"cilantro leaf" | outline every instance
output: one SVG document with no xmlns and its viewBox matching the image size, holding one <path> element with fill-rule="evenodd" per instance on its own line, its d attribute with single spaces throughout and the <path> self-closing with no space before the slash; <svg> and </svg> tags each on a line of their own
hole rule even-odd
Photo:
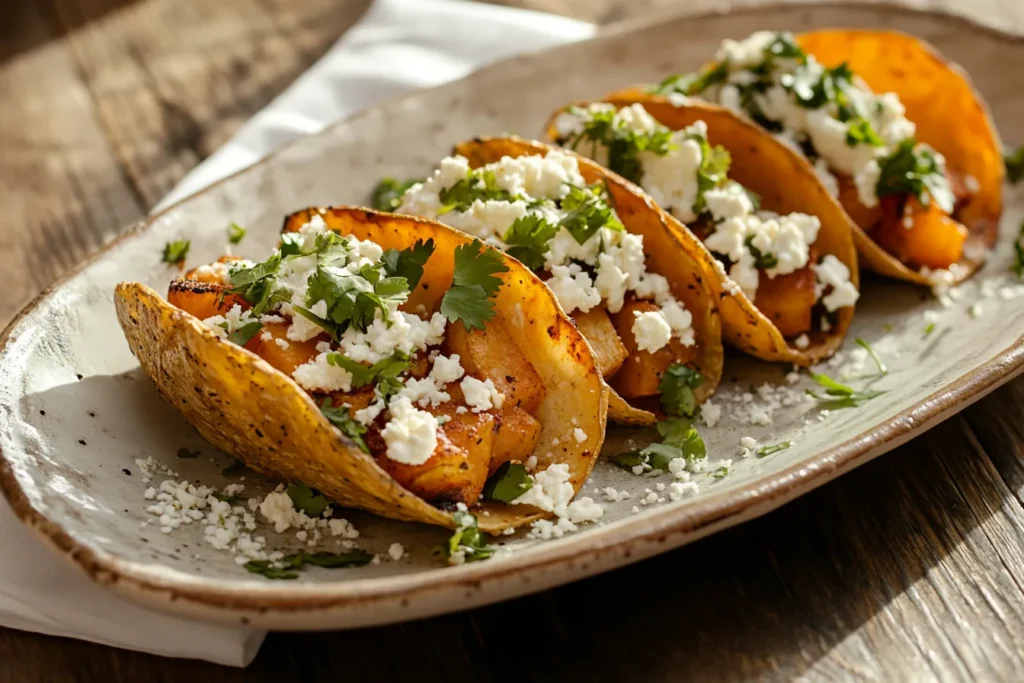
<svg viewBox="0 0 1024 683">
<path fill-rule="evenodd" d="M 300 255 L 302 251 L 302 246 L 304 242 L 304 236 L 297 232 L 286 232 L 281 235 L 279 250 L 281 255 L 284 257 Z"/>
<path fill-rule="evenodd" d="M 934 332 L 936 325 L 934 322 L 930 322 L 925 328 L 923 333 L 923 337 L 927 337 Z"/>
<path fill-rule="evenodd" d="M 244 566 L 249 572 L 261 575 L 268 579 L 286 580 L 297 579 L 299 575 L 297 571 L 307 564 L 324 568 L 342 568 L 363 566 L 372 561 L 373 555 L 358 548 L 341 553 L 321 552 L 310 553 L 302 551 L 288 555 L 276 561 L 268 560 L 254 560 L 247 562 Z"/>
<path fill-rule="evenodd" d="M 642 132 L 621 124 L 616 109 L 611 109 L 595 111 L 583 110 L 577 107 L 570 107 L 568 112 L 578 117 L 583 123 L 582 129 L 569 138 L 558 142 L 576 151 L 583 142 L 596 143 L 605 146 L 608 151 L 608 168 L 637 184 L 641 183 L 643 168 L 638 155 L 645 150 L 661 156 L 666 155 L 674 146 L 672 142 L 672 130 L 658 123 L 651 132 Z"/>
<path fill-rule="evenodd" d="M 873 390 L 858 391 L 847 385 L 841 383 L 824 374 L 811 373 L 811 378 L 826 390 L 823 396 L 811 390 L 807 390 L 808 394 L 817 399 L 825 402 L 824 407 L 830 409 L 854 408 L 869 400 L 886 393 L 885 391 Z"/>
<path fill-rule="evenodd" d="M 883 146 L 884 142 L 875 131 L 870 122 L 866 118 L 859 117 L 849 122 L 846 138 L 846 144 L 851 147 L 861 144 L 866 144 L 877 147 Z"/>
<path fill-rule="evenodd" d="M 367 267 L 358 273 L 353 273 L 344 265 L 333 265 L 330 260 L 318 254 L 318 265 L 315 272 L 309 277 L 306 302 L 308 309 L 320 301 L 326 302 L 327 315 L 323 317 L 304 315 L 324 328 L 334 339 L 351 326 L 364 333 L 375 319 L 379 310 L 384 321 L 388 320 L 389 303 L 402 303 L 407 299 L 409 291 L 407 281 L 400 277 L 380 278 L 380 270 L 384 266 Z"/>
<path fill-rule="evenodd" d="M 408 289 L 412 290 L 417 286 L 423 274 L 424 266 L 434 252 L 435 246 L 433 239 L 429 239 L 425 241 L 419 240 L 411 247 L 400 251 L 392 248 L 385 251 L 381 258 L 385 270 L 390 277 L 405 278 Z"/>
<path fill-rule="evenodd" d="M 247 230 L 236 223 L 232 221 L 227 228 L 228 239 L 231 244 L 239 244 L 245 237 L 247 233 Z"/>
<path fill-rule="evenodd" d="M 287 299 L 289 295 L 289 290 L 278 282 L 277 275 L 282 259 L 280 252 L 276 252 L 265 261 L 254 265 L 248 268 L 241 268 L 230 271 L 231 288 L 227 292 L 240 295 L 252 306 L 253 315 L 261 315 L 276 304 Z"/>
<path fill-rule="evenodd" d="M 731 165 L 731 154 L 721 145 L 712 147 L 705 136 L 697 134 L 691 134 L 686 137 L 698 143 L 701 149 L 702 160 L 697 175 L 698 194 L 693 206 L 693 211 L 698 214 L 702 213 L 706 208 L 705 192 L 720 186 L 727 181 L 727 173 Z"/>
<path fill-rule="evenodd" d="M 730 469 L 729 465 L 722 465 L 712 473 L 712 476 L 717 479 L 721 479 L 729 475 Z"/>
<path fill-rule="evenodd" d="M 792 445 L 792 441 L 784 441 L 777 444 L 771 445 L 765 445 L 757 448 L 755 452 L 758 457 L 765 457 L 782 451 L 787 449 Z"/>
<path fill-rule="evenodd" d="M 454 210 L 465 211 L 477 200 L 486 201 L 490 200 L 511 202 L 518 198 L 509 192 L 498 187 L 495 174 L 490 170 L 478 171 L 471 170 L 466 177 L 451 186 L 440 191 L 438 197 L 443 206 L 437 211 L 439 216 Z"/>
<path fill-rule="evenodd" d="M 354 419 L 350 414 L 348 407 L 344 405 L 333 407 L 331 399 L 327 397 L 320 406 L 320 410 L 332 425 L 336 427 L 365 453 L 369 454 L 370 450 L 363 437 L 367 431 L 367 427 Z"/>
<path fill-rule="evenodd" d="M 678 449 L 687 460 L 698 460 L 707 457 L 706 445 L 693 425 L 691 420 L 680 418 L 669 418 L 658 423 L 656 427 L 665 445 Z"/>
<path fill-rule="evenodd" d="M 411 366 L 408 354 L 398 352 L 369 366 L 358 363 L 337 352 L 328 353 L 327 360 L 328 364 L 343 368 L 352 375 L 352 387 L 357 389 L 367 385 L 374 385 L 382 399 L 386 400 L 401 391 L 404 386 L 398 377 Z"/>
<path fill-rule="evenodd" d="M 568 194 L 561 200 L 560 208 L 567 212 L 560 221 L 559 225 L 567 230 L 580 245 L 585 244 L 599 229 L 604 228 L 620 231 L 625 229 L 614 215 L 613 210 L 606 200 L 603 185 L 595 184 L 586 188 L 582 188 L 570 185 Z"/>
<path fill-rule="evenodd" d="M 859 337 L 855 338 L 855 343 L 865 349 L 876 365 L 878 370 L 878 376 L 884 376 L 888 374 L 888 368 L 870 345 L 866 341 Z"/>
<path fill-rule="evenodd" d="M 706 459 L 707 455 L 706 445 L 690 420 L 682 418 L 670 418 L 656 424 L 663 441 L 652 443 L 643 449 L 610 456 L 610 461 L 622 468 L 638 473 L 635 468 L 640 467 L 642 471 L 656 470 L 669 471 L 671 462 L 678 458 L 683 458 L 690 462 Z"/>
<path fill-rule="evenodd" d="M 449 558 L 449 563 L 454 564 L 485 560 L 491 557 L 495 551 L 487 542 L 482 532 L 479 530 L 476 517 L 469 512 L 457 511 L 452 515 L 457 527 L 445 545 L 438 549 L 437 554 Z"/>
<path fill-rule="evenodd" d="M 228 341 L 236 344 L 240 346 L 245 346 L 262 328 L 262 323 L 257 320 L 246 324 L 238 328 L 227 337 Z"/>
<path fill-rule="evenodd" d="M 876 188 L 879 198 L 890 195 L 909 194 L 915 196 L 925 205 L 928 201 L 926 195 L 936 202 L 945 213 L 952 213 L 954 206 L 954 198 L 943 168 L 932 149 L 924 145 L 918 145 L 914 138 L 908 138 L 900 143 L 889 155 L 879 160 L 880 173 Z"/>
<path fill-rule="evenodd" d="M 401 181 L 391 177 L 383 177 L 372 191 L 371 202 L 372 208 L 382 211 L 394 212 L 401 204 L 403 195 L 410 187 L 424 181 L 420 179 L 413 179 Z"/>
<path fill-rule="evenodd" d="M 653 94 L 666 95 L 676 93 L 691 96 L 696 95 L 713 86 L 724 82 L 728 76 L 729 72 L 728 63 L 723 61 L 708 67 L 700 73 L 673 74 L 667 77 L 649 91 Z"/>
<path fill-rule="evenodd" d="M 1004 160 L 1007 179 L 1011 184 L 1015 184 L 1024 178 L 1024 145 L 1015 149 L 1004 151 Z"/>
<path fill-rule="evenodd" d="M 495 316 L 495 311 L 491 300 L 504 282 L 495 274 L 508 272 L 508 268 L 502 261 L 498 253 L 491 249 L 484 250 L 482 244 L 477 240 L 456 247 L 454 254 L 454 270 L 452 287 L 444 294 L 439 311 L 451 322 L 462 321 L 467 331 L 475 328 L 484 329 L 485 323 Z"/>
<path fill-rule="evenodd" d="M 190 249 L 191 244 L 189 240 L 173 240 L 166 243 L 163 252 L 162 258 L 163 262 L 170 264 L 180 264 L 184 262 Z"/>
<path fill-rule="evenodd" d="M 485 500 L 493 500 L 507 503 L 517 498 L 533 487 L 533 481 L 529 476 L 524 465 L 506 460 L 487 480 L 483 489 L 482 496 Z"/>
<path fill-rule="evenodd" d="M 754 266 L 759 269 L 766 269 L 773 268 L 778 265 L 778 260 L 776 255 L 770 252 L 764 253 L 759 250 L 753 243 L 754 235 L 750 235 L 744 240 L 744 244 L 754 259 Z"/>
<path fill-rule="evenodd" d="M 287 486 L 286 493 L 292 501 L 296 510 L 300 510 L 310 517 L 316 518 L 322 516 L 325 510 L 330 506 L 330 502 L 323 496 L 316 492 L 307 485 L 303 483 L 292 483 Z"/>
<path fill-rule="evenodd" d="M 534 213 L 517 219 L 504 234 L 503 241 L 508 245 L 506 251 L 529 268 L 536 270 L 542 268 L 545 262 L 544 255 L 548 250 L 548 243 L 557 234 L 559 227 L 545 220 L 542 215 Z"/>
<path fill-rule="evenodd" d="M 677 363 L 668 367 L 659 382 L 658 389 L 661 399 L 662 408 L 667 415 L 681 417 L 691 417 L 697 412 L 697 404 L 693 389 L 698 388 L 705 380 L 700 372 L 682 364 Z"/>
</svg>

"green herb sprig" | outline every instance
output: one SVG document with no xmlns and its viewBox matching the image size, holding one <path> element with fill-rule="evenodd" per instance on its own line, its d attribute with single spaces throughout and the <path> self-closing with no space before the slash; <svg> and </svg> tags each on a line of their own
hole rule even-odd
<svg viewBox="0 0 1024 683">
<path fill-rule="evenodd" d="M 440 311 L 450 322 L 462 321 L 467 332 L 473 328 L 484 329 L 486 322 L 495 316 L 493 297 L 504 282 L 497 275 L 509 270 L 500 257 L 493 249 L 484 249 L 478 239 L 455 248 L 454 256 L 453 286 L 442 296 Z"/>
<path fill-rule="evenodd" d="M 244 566 L 249 572 L 263 576 L 268 579 L 279 580 L 290 580 L 298 578 L 300 569 L 307 565 L 315 566 L 332 569 L 364 566 L 372 561 L 374 556 L 360 549 L 354 549 L 342 553 L 320 552 L 311 553 L 302 551 L 288 555 L 279 560 L 254 560 L 247 562 Z"/>
</svg>

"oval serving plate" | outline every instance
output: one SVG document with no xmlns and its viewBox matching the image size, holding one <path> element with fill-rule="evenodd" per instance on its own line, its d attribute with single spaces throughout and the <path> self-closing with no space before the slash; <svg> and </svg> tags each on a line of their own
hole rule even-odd
<svg viewBox="0 0 1024 683">
<path fill-rule="evenodd" d="M 501 538 L 502 552 L 489 561 L 448 568 L 429 552 L 446 537 L 442 530 L 385 520 L 354 511 L 338 511 L 360 530 L 360 546 L 379 554 L 383 561 L 359 569 L 306 571 L 299 581 L 275 582 L 247 573 L 227 554 L 204 542 L 201 523 L 166 532 L 146 510 L 145 489 L 166 477 L 139 467 L 149 457 L 187 479 L 220 486 L 240 479 L 221 472 L 232 461 L 211 449 L 160 398 L 131 355 L 115 319 L 111 292 L 119 280 L 139 280 L 163 291 L 175 271 L 159 261 L 166 240 L 191 238 L 190 263 L 207 262 L 223 252 L 228 220 L 250 227 L 241 255 L 263 254 L 274 244 L 282 217 L 300 206 L 363 202 L 380 176 L 421 176 L 458 141 L 474 135 L 510 133 L 537 136 L 549 112 L 561 104 L 701 65 L 724 37 L 740 38 L 758 29 L 803 29 L 828 26 L 896 27 L 926 38 L 967 70 L 993 107 L 997 124 L 1007 141 L 1024 142 L 1024 80 L 1005 64 L 1024 62 L 1024 42 L 949 17 L 883 7 L 760 8 L 731 14 L 668 20 L 495 65 L 462 81 L 400 97 L 297 144 L 149 220 L 39 297 L 7 328 L 0 353 L 0 484 L 19 517 L 92 578 L 152 607 L 202 618 L 274 628 L 335 628 L 384 623 L 475 606 L 547 588 L 654 555 L 759 515 L 899 445 L 1024 370 L 1024 291 L 1009 274 L 1009 234 L 1020 222 L 1024 194 L 1008 190 L 1003 239 L 986 268 L 943 306 L 921 290 L 897 283 L 868 281 L 843 355 L 824 370 L 832 375 L 872 373 L 873 365 L 852 342 L 861 336 L 883 357 L 890 371 L 871 386 L 886 393 L 856 408 L 825 413 L 803 391 L 812 385 L 806 376 L 785 378 L 787 369 L 732 355 L 715 402 L 724 412 L 715 428 L 702 427 L 714 467 L 693 479 L 701 492 L 675 501 L 657 487 L 672 479 L 639 477 L 602 463 L 584 490 L 606 508 L 601 522 L 559 539 L 538 542 L 519 535 Z M 792 440 L 792 447 L 765 457 L 737 457 L 741 435 L 767 445 Z M 299 549 L 294 533 L 278 534 L 261 524 L 269 548 Z M 612 430 L 604 453 L 616 453 L 638 434 Z M 247 473 L 245 495 L 265 494 L 274 484 Z M 601 492 L 606 486 L 632 494 L 625 501 L 607 502 Z M 399 541 L 410 553 L 398 562 L 389 559 L 387 549 Z M 712 473 L 731 457 L 730 473 L 718 479 Z M 198 458 L 177 458 L 181 448 L 201 452 Z"/>
</svg>

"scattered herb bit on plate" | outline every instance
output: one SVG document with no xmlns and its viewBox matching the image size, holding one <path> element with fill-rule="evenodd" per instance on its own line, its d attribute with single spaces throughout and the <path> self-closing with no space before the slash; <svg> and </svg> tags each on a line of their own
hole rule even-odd
<svg viewBox="0 0 1024 683">
<path fill-rule="evenodd" d="M 164 263 L 180 265 L 184 262 L 190 249 L 191 244 L 189 240 L 176 240 L 165 243 L 162 259 Z"/>
<path fill-rule="evenodd" d="M 858 391 L 847 385 L 843 384 L 824 374 L 811 373 L 811 378 L 825 390 L 824 395 L 808 389 L 806 393 L 823 402 L 822 408 L 829 409 L 855 408 L 867 401 L 886 393 L 882 390 L 864 390 Z"/>
<path fill-rule="evenodd" d="M 871 346 L 863 339 L 858 336 L 855 340 L 855 343 L 865 349 L 876 365 L 878 370 L 877 376 L 884 376 L 888 374 L 888 368 Z"/>
<path fill-rule="evenodd" d="M 517 498 L 533 487 L 533 482 L 523 464 L 506 460 L 487 480 L 483 489 L 482 496 L 485 500 L 490 500 L 507 503 Z"/>
<path fill-rule="evenodd" d="M 755 453 L 759 457 L 765 457 L 782 451 L 787 449 L 792 445 L 792 441 L 784 441 L 777 444 L 771 445 L 764 445 L 756 449 Z"/>
<path fill-rule="evenodd" d="M 331 569 L 363 566 L 371 562 L 375 556 L 358 548 L 340 553 L 334 553 L 322 551 L 312 553 L 301 551 L 286 556 L 277 561 L 267 560 L 251 560 L 244 565 L 249 572 L 261 575 L 268 579 L 289 580 L 298 578 L 299 574 L 297 570 L 301 569 L 306 565 L 311 565 Z"/>
<path fill-rule="evenodd" d="M 229 243 L 237 245 L 245 238 L 247 233 L 246 229 L 234 222 L 229 224 L 227 231 Z"/>
<path fill-rule="evenodd" d="M 456 565 L 476 561 L 486 560 L 494 554 L 495 549 L 487 543 L 485 536 L 479 529 L 476 517 L 472 514 L 464 510 L 459 510 L 452 514 L 457 527 L 446 544 L 437 549 L 436 554 L 448 558 L 449 564 Z"/>
<path fill-rule="evenodd" d="M 286 493 L 292 501 L 296 509 L 300 510 L 310 517 L 315 518 L 322 516 L 330 504 L 327 498 L 311 489 L 308 485 L 301 483 L 292 483 L 287 486 Z"/>
</svg>

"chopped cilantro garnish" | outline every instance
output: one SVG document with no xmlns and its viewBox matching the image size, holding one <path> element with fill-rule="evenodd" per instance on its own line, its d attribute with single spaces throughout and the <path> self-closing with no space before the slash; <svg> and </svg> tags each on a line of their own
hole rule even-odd
<svg viewBox="0 0 1024 683">
<path fill-rule="evenodd" d="M 302 483 L 292 483 L 287 486 L 286 493 L 292 501 L 296 510 L 300 510 L 310 517 L 316 518 L 322 516 L 324 512 L 330 505 L 328 499 L 316 492 L 307 485 Z"/>
<path fill-rule="evenodd" d="M 764 49 L 764 54 L 769 58 L 795 59 L 801 61 L 806 61 L 806 54 L 802 48 L 798 45 L 790 33 L 780 32 L 774 38 Z"/>
<path fill-rule="evenodd" d="M 792 445 L 792 441 L 784 441 L 777 444 L 771 445 L 765 445 L 757 448 L 755 452 L 758 457 L 765 457 L 782 451 L 787 449 Z"/>
<path fill-rule="evenodd" d="M 694 392 L 704 381 L 702 374 L 698 371 L 679 363 L 669 366 L 660 379 L 658 388 L 661 399 L 662 408 L 667 415 L 672 416 L 692 417 L 698 408 Z"/>
<path fill-rule="evenodd" d="M 162 258 L 163 262 L 170 264 L 182 264 L 186 258 L 191 246 L 190 240 L 175 240 L 166 243 L 164 249 Z"/>
<path fill-rule="evenodd" d="M 865 349 L 877 366 L 879 376 L 885 376 L 888 372 L 888 368 L 870 345 L 863 339 L 859 337 L 855 339 L 855 343 Z"/>
<path fill-rule="evenodd" d="M 476 328 L 483 329 L 487 321 L 494 317 L 495 313 L 492 299 L 504 281 L 495 275 L 509 271 L 500 256 L 492 249 L 484 249 L 478 240 L 455 247 L 453 285 L 443 296 L 439 311 L 451 322 L 462 321 L 467 331 Z"/>
<path fill-rule="evenodd" d="M 658 124 L 652 132 L 641 132 L 624 125 L 616 125 L 617 111 L 613 108 L 597 111 L 582 110 L 576 107 L 572 107 L 567 111 L 583 120 L 583 129 L 566 140 L 562 141 L 563 145 L 577 151 L 582 142 L 599 143 L 608 149 L 608 168 L 635 183 L 641 183 L 643 169 L 639 157 L 640 152 L 648 151 L 664 157 L 672 148 L 672 130 Z"/>
<path fill-rule="evenodd" d="M 558 231 L 560 227 L 549 222 L 540 214 L 533 213 L 519 218 L 510 226 L 503 239 L 507 246 L 506 251 L 529 268 L 536 270 L 542 268 L 545 262 L 544 255 L 548 250 L 548 244 Z"/>
<path fill-rule="evenodd" d="M 808 394 L 825 403 L 824 407 L 830 409 L 837 409 L 857 407 L 867 401 L 885 393 L 885 391 L 873 390 L 858 391 L 833 379 L 827 375 L 811 373 L 811 378 L 825 390 L 825 394 L 821 395 L 811 390 L 807 390 Z"/>
<path fill-rule="evenodd" d="M 936 325 L 934 322 L 930 322 L 925 328 L 923 333 L 923 337 L 927 337 L 934 332 Z"/>
<path fill-rule="evenodd" d="M 280 252 L 276 252 L 264 262 L 256 264 L 251 267 L 232 270 L 229 275 L 231 283 L 230 293 L 241 295 L 252 307 L 252 315 L 261 315 L 279 303 L 288 299 L 289 293 L 287 289 L 278 283 L 277 274 L 282 258 Z"/>
<path fill-rule="evenodd" d="M 177 450 L 176 456 L 181 459 L 195 459 L 200 455 L 200 451 L 196 450 L 192 451 L 186 447 L 183 447 Z"/>
<path fill-rule="evenodd" d="M 245 346 L 262 328 L 262 323 L 257 320 L 247 323 L 228 335 L 227 340 L 240 346 Z"/>
<path fill-rule="evenodd" d="M 730 471 L 730 467 L 727 465 L 722 465 L 712 473 L 713 478 L 720 479 L 726 477 Z"/>
<path fill-rule="evenodd" d="M 281 235 L 279 250 L 283 257 L 293 256 L 301 254 L 304 241 L 303 235 L 297 232 L 286 232 Z"/>
<path fill-rule="evenodd" d="M 371 198 L 371 205 L 374 209 L 391 212 L 396 210 L 402 203 L 402 195 L 412 186 L 423 181 L 419 179 L 414 179 L 402 181 L 389 177 L 383 177 L 373 190 Z"/>
<path fill-rule="evenodd" d="M 469 512 L 457 511 L 452 515 L 457 527 L 446 544 L 438 549 L 438 554 L 449 559 L 452 564 L 485 560 L 491 557 L 495 551 L 493 547 L 489 546 L 483 533 L 479 530 L 476 517 Z"/>
<path fill-rule="evenodd" d="M 754 259 L 754 264 L 756 268 L 761 269 L 773 268 L 778 265 L 778 260 L 775 254 L 770 252 L 764 253 L 759 250 L 753 243 L 754 235 L 750 235 L 745 239 L 744 243 L 747 248 Z"/>
<path fill-rule="evenodd" d="M 1015 184 L 1024 178 L 1024 145 L 1015 149 L 1004 151 L 1004 160 L 1007 179 L 1011 184 Z"/>
<path fill-rule="evenodd" d="M 342 553 L 320 552 L 311 553 L 302 551 L 288 555 L 277 561 L 265 560 L 254 560 L 247 562 L 244 566 L 250 572 L 261 575 L 269 579 L 296 579 L 299 575 L 297 571 L 306 565 L 311 565 L 326 568 L 342 568 L 364 566 L 373 560 L 373 555 L 359 549 L 353 549 Z"/>
<path fill-rule="evenodd" d="M 438 195 L 442 205 L 437 214 L 442 215 L 453 210 L 466 211 L 476 200 L 485 201 L 489 200 L 510 202 L 516 199 L 511 193 L 498 187 L 495 174 L 490 170 L 476 171 L 471 170 L 466 177 L 451 186 L 440 191 Z"/>
<path fill-rule="evenodd" d="M 486 500 L 492 500 L 507 503 L 517 498 L 533 487 L 533 482 L 528 474 L 524 465 L 506 460 L 487 480 L 482 492 L 482 497 Z"/>
<path fill-rule="evenodd" d="M 657 429 L 663 441 L 652 443 L 643 449 L 631 451 L 609 457 L 611 462 L 625 469 L 633 471 L 638 466 L 645 470 L 654 470 L 669 471 L 670 461 L 683 457 L 690 463 L 707 457 L 706 445 L 689 419 L 673 417 L 657 423 Z"/>
<path fill-rule="evenodd" d="M 212 495 L 218 500 L 233 506 L 245 502 L 245 497 L 237 494 L 228 495 L 221 493 L 213 493 Z"/>
<path fill-rule="evenodd" d="M 879 197 L 896 194 L 909 194 L 915 196 L 925 205 L 929 200 L 925 196 L 929 196 L 946 213 L 952 213 L 954 206 L 954 198 L 941 165 L 932 149 L 924 145 L 918 145 L 914 138 L 905 139 L 887 156 L 879 160 L 881 170 L 876 190 Z"/>
<path fill-rule="evenodd" d="M 1024 222 L 1022 222 L 1020 227 L 1018 236 L 1014 243 L 1014 261 L 1012 265 L 1012 270 L 1018 278 L 1024 277 Z"/>
<path fill-rule="evenodd" d="M 570 185 L 568 194 L 561 201 L 560 208 L 566 212 L 559 224 L 567 230 L 580 245 L 584 244 L 602 228 L 620 231 L 625 229 L 615 216 L 612 208 L 606 200 L 605 188 L 599 184 L 594 184 L 585 189 Z"/>
<path fill-rule="evenodd" d="M 295 307 L 296 311 L 320 326 L 336 339 L 351 326 L 364 333 L 380 312 L 383 321 L 388 321 L 389 305 L 396 305 L 406 301 L 409 291 L 408 282 L 404 277 L 382 276 L 385 264 L 364 267 L 357 273 L 352 273 L 344 263 L 348 247 L 342 242 L 328 242 L 323 245 L 318 244 L 316 270 L 309 278 L 305 308 Z M 310 309 L 320 301 L 326 302 L 327 316 L 316 316 Z"/>
<path fill-rule="evenodd" d="M 838 119 L 845 122 L 857 116 L 845 89 L 850 86 L 853 75 L 846 63 L 842 63 L 834 67 L 824 69 L 818 81 L 811 85 L 807 85 L 803 79 L 793 78 L 793 84 L 789 88 L 794 96 L 797 104 L 802 107 L 809 109 L 817 109 L 831 102 L 837 103 Z"/>
<path fill-rule="evenodd" d="M 702 157 L 701 164 L 697 174 L 697 183 L 698 193 L 693 206 L 693 212 L 700 215 L 706 208 L 705 192 L 720 186 L 727 181 L 727 173 L 731 163 L 731 154 L 721 145 L 712 147 L 706 137 L 694 135 L 688 138 L 696 141 L 700 145 Z"/>
<path fill-rule="evenodd" d="M 707 68 L 702 72 L 670 75 L 650 90 L 652 94 L 666 95 L 676 93 L 691 96 L 699 94 L 710 87 L 724 82 L 728 76 L 729 71 L 727 63 L 723 61 Z"/>
<path fill-rule="evenodd" d="M 848 146 L 855 146 L 859 144 L 867 144 L 873 146 L 883 146 L 884 142 L 877 134 L 869 121 L 864 118 L 857 118 L 849 122 L 846 138 L 846 142 Z"/>
<path fill-rule="evenodd" d="M 247 233 L 246 229 L 236 223 L 233 222 L 227 227 L 228 239 L 231 244 L 239 244 L 245 237 Z"/>
<path fill-rule="evenodd" d="M 327 354 L 327 363 L 345 369 L 352 375 L 352 387 L 357 389 L 367 385 L 374 385 L 381 398 L 385 400 L 398 393 L 404 387 L 398 377 L 411 366 L 408 354 L 398 352 L 369 366 L 358 363 L 337 352 Z"/>
<path fill-rule="evenodd" d="M 389 249 L 383 253 L 381 260 L 389 277 L 405 278 L 409 290 L 414 289 L 418 284 L 423 274 L 424 266 L 434 252 L 435 246 L 433 239 L 429 239 L 425 241 L 419 240 L 411 247 L 403 250 Z"/>
<path fill-rule="evenodd" d="M 366 426 L 351 417 L 348 407 L 344 406 L 332 406 L 331 398 L 326 398 L 320 406 L 320 410 L 325 417 L 346 436 L 351 440 L 365 453 L 369 454 L 370 450 L 363 437 L 367 430 Z"/>
</svg>

